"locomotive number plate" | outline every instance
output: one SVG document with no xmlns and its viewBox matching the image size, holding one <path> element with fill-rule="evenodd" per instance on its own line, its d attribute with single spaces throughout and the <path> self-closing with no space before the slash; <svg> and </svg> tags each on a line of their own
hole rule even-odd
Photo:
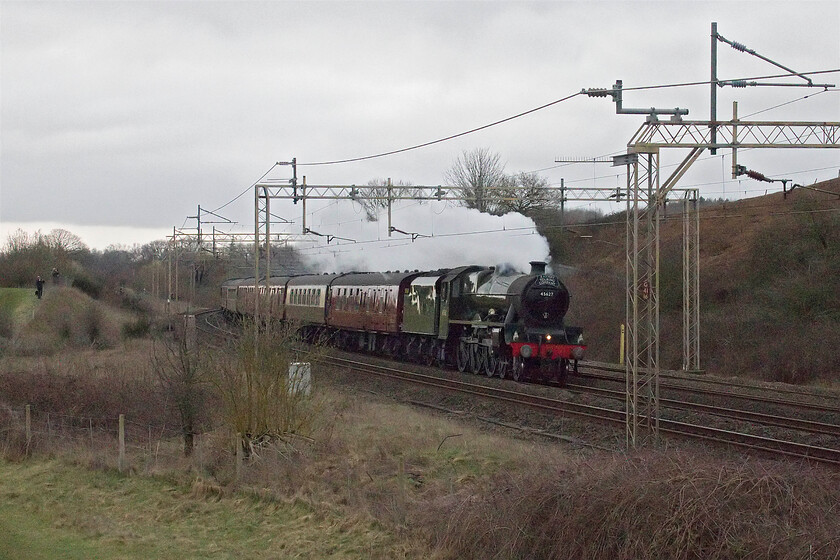
<svg viewBox="0 0 840 560">
<path fill-rule="evenodd" d="M 541 297 L 544 297 L 549 298 L 554 296 L 554 292 L 552 291 L 541 291 L 540 294 Z"/>
</svg>

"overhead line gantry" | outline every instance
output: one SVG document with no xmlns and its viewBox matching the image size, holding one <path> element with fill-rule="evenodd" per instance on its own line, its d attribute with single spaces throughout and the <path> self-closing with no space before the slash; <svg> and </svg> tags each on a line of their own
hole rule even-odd
<svg viewBox="0 0 840 560">
<path fill-rule="evenodd" d="M 840 122 L 742 121 L 737 116 L 737 102 L 733 103 L 733 116 L 729 121 L 717 121 L 716 88 L 726 85 L 741 87 L 757 85 L 793 85 L 781 84 L 726 82 L 717 80 L 717 42 L 723 40 L 717 32 L 717 24 L 712 22 L 712 119 L 705 121 L 686 121 L 679 109 L 667 110 L 649 109 L 647 118 L 627 143 L 627 154 L 615 157 L 615 165 L 624 164 L 627 170 L 627 222 L 626 307 L 627 339 L 625 367 L 626 379 L 626 439 L 628 448 L 637 448 L 646 437 L 659 440 L 659 332 L 660 210 L 668 195 L 704 150 L 732 149 L 732 178 L 738 176 L 737 151 L 742 148 L 813 149 L 840 147 Z M 691 247 L 692 240 L 699 239 L 699 215 L 697 221 L 687 220 L 684 224 L 684 347 L 690 350 L 684 354 L 684 367 L 699 366 L 699 263 L 699 243 Z M 673 148 L 690 149 L 688 154 L 664 183 L 660 178 L 660 150 Z M 646 111 L 629 111 L 621 106 L 621 80 L 610 89 L 596 88 L 581 92 L 593 97 L 611 96 L 616 103 L 616 113 L 638 114 Z M 831 88 L 834 84 L 814 84 L 804 75 L 791 71 L 793 75 L 805 78 L 807 87 Z M 724 40 L 738 50 L 747 51 L 744 46 Z M 659 120 L 659 114 L 671 114 L 670 120 Z M 788 69 L 763 57 L 759 57 L 777 66 Z"/>
</svg>

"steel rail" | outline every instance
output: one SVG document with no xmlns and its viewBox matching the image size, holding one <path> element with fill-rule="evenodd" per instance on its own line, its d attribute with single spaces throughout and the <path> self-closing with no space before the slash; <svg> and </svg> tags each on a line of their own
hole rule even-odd
<svg viewBox="0 0 840 560">
<path fill-rule="evenodd" d="M 770 404 L 832 414 L 840 414 L 840 407 L 836 407 L 822 404 L 754 395 L 726 392 L 719 390 L 695 387 L 690 387 L 660 382 L 660 390 L 664 389 L 695 394 L 733 399 L 739 399 L 764 404 Z M 595 379 L 619 383 L 625 382 L 623 377 L 587 372 L 581 376 Z M 750 388 L 757 391 L 766 390 L 759 387 L 751 387 L 747 386 L 743 388 Z M 703 383 L 704 380 L 685 380 L 689 382 Z M 820 398 L 819 395 L 809 394 L 802 396 Z"/>
<path fill-rule="evenodd" d="M 543 411 L 584 418 L 617 425 L 624 425 L 626 415 L 624 411 L 549 398 L 498 388 L 424 374 L 347 358 L 330 356 L 323 359 L 328 363 L 357 371 L 439 389 L 477 396 L 528 407 Z M 660 419 L 660 432 L 677 436 L 704 440 L 753 450 L 840 465 L 840 450 L 811 445 L 671 420 Z"/>
<path fill-rule="evenodd" d="M 603 422 L 623 425 L 625 421 L 624 411 L 565 401 L 433 376 L 355 360 L 332 356 L 325 359 L 328 363 L 364 373 L 390 378 L 430 387 L 483 397 L 546 411 L 594 419 Z M 840 450 L 743 433 L 670 420 L 660 419 L 660 432 L 732 445 L 743 448 L 832 464 L 840 466 Z"/>
<path fill-rule="evenodd" d="M 688 382 L 756 390 L 768 390 L 767 388 L 743 382 L 726 380 L 704 376 L 664 371 L 660 370 L 660 379 L 670 379 Z M 840 411 L 840 393 L 835 392 L 831 393 L 821 392 L 802 387 L 796 389 L 785 387 L 772 387 L 773 392 L 806 397 L 813 397 L 838 402 L 838 411 Z M 600 362 L 588 361 L 580 363 L 580 368 L 592 368 L 598 371 L 624 373 L 625 369 L 623 365 Z"/>
<path fill-rule="evenodd" d="M 196 329 L 206 334 L 208 334 L 214 337 L 223 339 L 227 341 L 237 336 L 236 334 L 223 328 L 216 324 L 212 324 L 209 319 L 214 316 L 220 313 L 222 309 L 218 308 L 216 309 L 204 310 L 194 314 L 196 318 Z"/>
<path fill-rule="evenodd" d="M 660 404 L 669 408 L 680 410 L 693 410 L 724 418 L 754 422 L 765 425 L 791 429 L 817 434 L 821 434 L 840 437 L 840 425 L 797 418 L 736 409 L 686 401 L 681 401 L 670 399 L 660 398 Z M 584 392 L 600 394 L 607 398 L 624 401 L 625 393 L 620 391 L 574 384 L 567 384 L 566 388 Z"/>
</svg>

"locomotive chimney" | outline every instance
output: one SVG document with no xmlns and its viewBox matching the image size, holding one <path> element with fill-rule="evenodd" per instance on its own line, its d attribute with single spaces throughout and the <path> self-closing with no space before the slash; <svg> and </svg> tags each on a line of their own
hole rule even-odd
<svg viewBox="0 0 840 560">
<path fill-rule="evenodd" d="M 530 274 L 535 275 L 541 275 L 545 274 L 546 270 L 546 263 L 542 261 L 530 261 L 531 269 Z"/>
</svg>

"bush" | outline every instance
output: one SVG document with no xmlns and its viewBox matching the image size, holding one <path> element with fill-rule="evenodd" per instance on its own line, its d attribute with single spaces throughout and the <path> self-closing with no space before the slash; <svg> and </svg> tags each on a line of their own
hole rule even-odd
<svg viewBox="0 0 840 560">
<path fill-rule="evenodd" d="M 86 294 L 92 298 L 97 299 L 100 297 L 103 287 L 102 282 L 86 276 L 80 276 L 73 279 L 71 287 L 75 288 Z"/>
<path fill-rule="evenodd" d="M 280 440 L 291 434 L 307 436 L 312 427 L 315 411 L 309 404 L 309 399 L 301 392 L 294 391 L 289 385 L 289 364 L 297 360 L 294 345 L 298 343 L 296 327 L 288 324 L 273 326 L 270 333 L 262 329 L 256 341 L 253 332 L 254 324 L 247 325 L 238 344 L 231 348 L 216 352 L 207 362 L 211 377 L 217 389 L 223 404 L 225 421 L 232 433 L 241 434 L 246 453 L 250 452 L 257 442 Z M 306 360 L 311 363 L 318 360 L 318 353 L 310 353 Z"/>
<path fill-rule="evenodd" d="M 707 455 L 664 453 L 644 453 L 631 457 L 599 457 L 573 465 L 536 466 L 529 472 L 506 472 L 499 476 L 484 495 L 456 497 L 431 513 L 438 519 L 436 533 L 439 542 L 459 558 L 586 558 L 595 559 L 672 558 L 724 559 L 753 557 L 786 558 L 834 557 L 840 525 L 835 515 L 826 519 L 825 512 L 834 508 L 840 499 L 837 474 L 799 464 L 717 459 Z"/>
<path fill-rule="evenodd" d="M 24 426 L 22 421 L 6 403 L 0 403 L 0 456 L 7 460 L 16 460 L 24 457 L 27 450 Z"/>
<path fill-rule="evenodd" d="M 135 338 L 143 338 L 148 336 L 151 331 L 151 321 L 147 315 L 142 315 L 135 320 L 131 322 L 123 324 L 122 329 L 122 336 L 124 339 Z"/>
</svg>

